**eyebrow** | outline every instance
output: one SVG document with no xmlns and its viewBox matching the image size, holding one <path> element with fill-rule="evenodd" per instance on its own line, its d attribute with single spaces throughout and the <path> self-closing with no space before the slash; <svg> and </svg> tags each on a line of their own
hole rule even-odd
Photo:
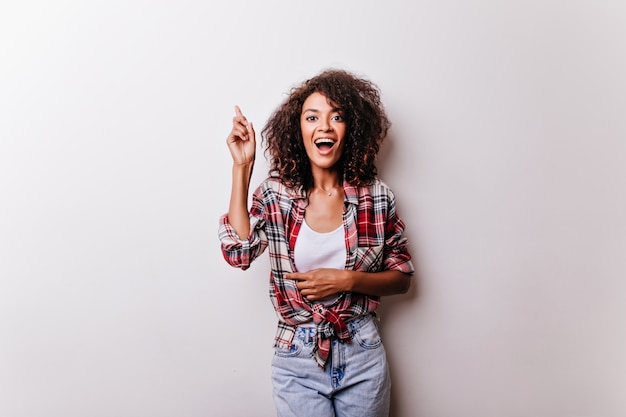
<svg viewBox="0 0 626 417">
<path fill-rule="evenodd" d="M 309 109 L 304 109 L 303 108 L 302 113 L 310 112 L 319 113 L 320 111 L 319 109 L 313 108 L 307 108 Z M 331 112 L 334 112 L 343 113 L 343 109 L 339 108 L 340 107 L 336 107 L 331 109 Z"/>
</svg>

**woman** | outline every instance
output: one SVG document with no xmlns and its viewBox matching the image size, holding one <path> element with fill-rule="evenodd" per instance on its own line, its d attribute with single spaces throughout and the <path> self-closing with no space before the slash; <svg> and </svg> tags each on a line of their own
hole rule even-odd
<svg viewBox="0 0 626 417">
<path fill-rule="evenodd" d="M 254 128 L 238 107 L 227 142 L 233 160 L 231 196 L 228 213 L 221 218 L 219 231 L 224 257 L 232 265 L 244 269 L 269 246 L 270 260 L 270 297 L 279 318 L 272 369 L 274 399 L 279 416 L 388 416 L 390 382 L 385 354 L 374 318 L 380 297 L 408 291 L 413 268 L 403 235 L 404 222 L 397 216 L 393 192 L 376 177 L 375 158 L 390 125 L 381 103 L 378 88 L 370 82 L 341 70 L 328 70 L 294 88 L 286 100 L 272 115 L 262 133 L 271 164 L 270 175 L 253 193 L 251 206 L 248 211 L 248 193 L 255 157 L 256 140 Z"/>
</svg>

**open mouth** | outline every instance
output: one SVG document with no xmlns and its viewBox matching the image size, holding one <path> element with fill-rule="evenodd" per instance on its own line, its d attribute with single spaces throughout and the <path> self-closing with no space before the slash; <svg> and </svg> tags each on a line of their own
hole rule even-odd
<svg viewBox="0 0 626 417">
<path fill-rule="evenodd" d="M 328 150 L 329 150 L 334 146 L 335 142 L 335 141 L 329 138 L 321 138 L 316 140 L 315 140 L 314 144 L 318 149 L 323 151 Z"/>
</svg>

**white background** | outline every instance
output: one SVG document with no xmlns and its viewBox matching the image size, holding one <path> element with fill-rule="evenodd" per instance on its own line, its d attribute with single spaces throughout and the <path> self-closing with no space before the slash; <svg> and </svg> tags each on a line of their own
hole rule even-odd
<svg viewBox="0 0 626 417">
<path fill-rule="evenodd" d="M 188 1 L 4 1 L 0 6 L 0 413 L 2 417 L 272 416 L 270 369 L 275 317 L 267 296 L 268 264 L 266 256 L 245 273 L 225 265 L 217 240 L 217 219 L 227 208 L 231 160 L 224 141 L 237 103 L 259 130 L 292 86 L 328 67 L 342 67 L 369 78 L 380 86 L 393 127 L 379 157 L 379 174 L 395 190 L 418 272 L 409 294 L 385 298 L 382 312 L 383 335 L 393 371 L 393 417 L 626 417 L 626 6 L 623 1 L 492 0 L 388 1 L 345 0 L 305 2 L 281 0 L 222 2 Z M 254 183 L 267 175 L 261 146 Z"/>
</svg>

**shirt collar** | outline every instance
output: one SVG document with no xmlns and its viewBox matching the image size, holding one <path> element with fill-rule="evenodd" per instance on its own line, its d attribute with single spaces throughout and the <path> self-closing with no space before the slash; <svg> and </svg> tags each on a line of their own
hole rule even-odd
<svg viewBox="0 0 626 417">
<path fill-rule="evenodd" d="M 344 201 L 351 204 L 357 205 L 358 203 L 358 187 L 355 186 L 351 184 L 346 181 L 345 180 L 343 184 L 344 192 L 344 197 L 345 195 Z"/>
</svg>

